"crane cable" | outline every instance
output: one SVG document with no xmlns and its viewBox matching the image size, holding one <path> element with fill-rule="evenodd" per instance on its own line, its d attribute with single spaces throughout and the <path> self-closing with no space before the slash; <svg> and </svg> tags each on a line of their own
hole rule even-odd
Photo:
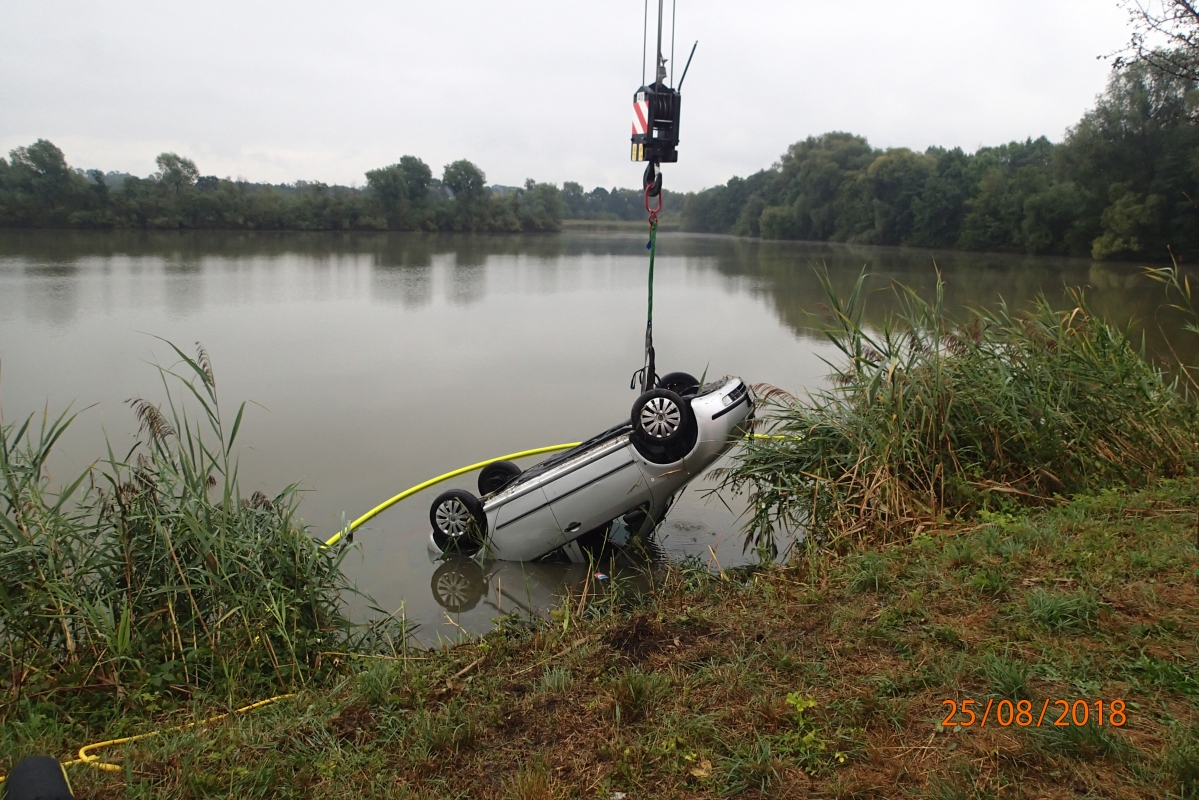
<svg viewBox="0 0 1199 800">
<path fill-rule="evenodd" d="M 645 358 L 643 368 L 635 373 L 630 384 L 631 389 L 640 375 L 643 392 L 653 388 L 656 382 L 655 354 L 652 333 L 654 273 L 658 217 L 663 205 L 663 197 L 661 191 L 661 173 L 657 172 L 657 178 L 652 180 L 648 177 L 655 165 L 651 165 L 646 174 L 644 193 L 644 203 L 648 216 L 650 238 L 646 246 L 649 251 L 647 318 L 645 340 Z M 650 197 L 655 195 L 659 198 L 654 209 L 649 206 Z"/>
</svg>

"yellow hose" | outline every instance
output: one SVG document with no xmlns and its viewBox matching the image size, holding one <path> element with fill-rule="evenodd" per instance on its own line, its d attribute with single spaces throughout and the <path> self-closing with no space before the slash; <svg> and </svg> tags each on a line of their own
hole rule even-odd
<svg viewBox="0 0 1199 800">
<path fill-rule="evenodd" d="M 510 460 L 573 448 L 582 443 L 576 442 L 527 450 L 476 463 L 433 478 L 401 492 L 353 521 L 344 529 L 325 542 L 325 547 L 332 546 L 341 540 L 343 536 L 355 530 L 361 525 L 388 508 L 406 498 L 436 484 L 486 466 L 497 461 Z"/>
<path fill-rule="evenodd" d="M 173 732 L 209 724 L 233 715 L 242 714 L 293 696 L 289 693 L 273 697 L 244 706 L 228 713 L 222 714 L 198 721 L 127 737 L 119 738 L 86 745 L 78 750 L 78 757 L 75 761 L 62 762 L 62 767 L 66 767 L 84 764 L 105 772 L 118 772 L 122 768 L 118 765 L 99 761 L 99 756 L 91 754 L 91 751 L 119 744 L 127 743 L 155 736 L 165 732 Z M 0 776 L 0 783 L 5 782 L 7 776 Z"/>
</svg>

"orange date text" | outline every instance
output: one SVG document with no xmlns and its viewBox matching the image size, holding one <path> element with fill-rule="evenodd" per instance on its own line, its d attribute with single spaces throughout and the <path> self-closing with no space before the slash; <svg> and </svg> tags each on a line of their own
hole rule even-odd
<svg viewBox="0 0 1199 800">
<path fill-rule="evenodd" d="M 1100 726 L 1123 727 L 1127 721 L 1125 702 L 1121 699 L 1088 701 L 1081 699 L 1046 699 L 1038 705 L 1029 700 L 992 699 L 984 701 L 967 699 L 961 700 L 946 699 L 941 702 L 946 713 L 940 724 L 944 727 L 985 727 L 989 724 L 1004 727 L 1057 727 L 1084 726 L 1092 723 Z"/>
</svg>

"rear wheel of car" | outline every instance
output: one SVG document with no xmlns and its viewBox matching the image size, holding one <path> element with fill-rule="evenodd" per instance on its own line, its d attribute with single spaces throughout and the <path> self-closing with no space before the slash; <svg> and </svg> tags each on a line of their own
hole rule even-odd
<svg viewBox="0 0 1199 800">
<path fill-rule="evenodd" d="M 685 437 L 695 423 L 689 403 L 685 401 L 676 393 L 667 389 L 657 388 L 643 393 L 632 406 L 631 419 L 634 435 L 644 443 L 661 446 L 668 446 Z"/>
<path fill-rule="evenodd" d="M 481 469 L 478 479 L 478 485 L 480 496 L 485 496 L 498 491 L 513 479 L 521 474 L 521 469 L 515 464 L 510 461 L 494 461 Z"/>
<path fill-rule="evenodd" d="M 696 394 L 700 387 L 698 379 L 688 373 L 682 372 L 672 372 L 660 378 L 656 387 L 672 391 L 681 396 Z"/>
<path fill-rule="evenodd" d="M 454 489 L 444 492 L 435 499 L 430 509 L 430 521 L 432 525 L 434 542 L 444 552 L 474 553 L 481 546 L 486 532 L 487 524 L 481 501 L 468 491 Z"/>
</svg>

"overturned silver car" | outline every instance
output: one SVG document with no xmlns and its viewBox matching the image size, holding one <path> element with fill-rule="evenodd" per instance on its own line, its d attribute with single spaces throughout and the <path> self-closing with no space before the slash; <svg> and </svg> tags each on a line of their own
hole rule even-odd
<svg viewBox="0 0 1199 800">
<path fill-rule="evenodd" d="M 523 471 L 512 462 L 498 461 L 485 466 L 479 474 L 479 496 L 457 488 L 440 494 L 430 508 L 431 535 L 429 545 L 433 553 L 478 553 L 498 560 L 529 561 L 561 550 L 573 561 L 586 560 L 580 545 L 604 539 L 617 521 L 632 534 L 648 533 L 663 519 L 677 493 L 745 435 L 744 422 L 753 416 L 754 400 L 747 386 L 739 378 L 725 378 L 700 386 L 695 378 L 685 373 L 670 373 L 635 401 L 630 420 Z"/>
</svg>

